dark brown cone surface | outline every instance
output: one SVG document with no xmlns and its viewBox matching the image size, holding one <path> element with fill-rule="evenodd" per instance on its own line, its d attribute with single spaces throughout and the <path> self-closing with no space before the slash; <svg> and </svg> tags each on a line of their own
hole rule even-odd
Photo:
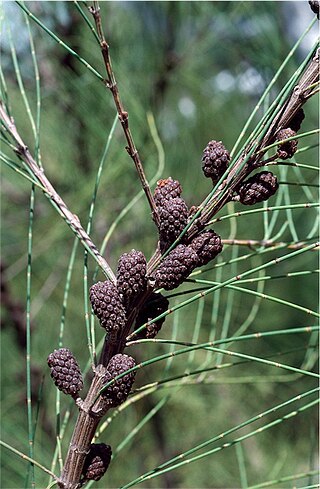
<svg viewBox="0 0 320 489">
<path fill-rule="evenodd" d="M 145 255 L 140 251 L 132 250 L 128 253 L 122 254 L 118 262 L 117 275 L 117 288 L 121 295 L 125 306 L 129 306 L 137 296 L 145 290 L 147 285 L 146 273 L 147 265 Z"/>
<path fill-rule="evenodd" d="M 283 159 L 287 159 L 292 157 L 296 151 L 297 149 L 298 144 L 298 140 L 290 140 L 279 145 L 278 148 L 277 153 L 279 158 Z M 277 137 L 278 142 L 279 141 L 292 137 L 296 135 L 296 132 L 290 128 L 286 128 L 288 129 L 283 129 L 278 132 L 276 137 Z"/>
<path fill-rule="evenodd" d="M 57 388 L 66 394 L 74 396 L 83 388 L 82 374 L 78 364 L 75 358 L 70 350 L 66 348 L 61 348 L 57 350 L 54 350 L 48 357 L 47 362 L 51 370 L 51 376 Z"/>
<path fill-rule="evenodd" d="M 170 290 L 175 288 L 182 284 L 183 282 L 198 264 L 198 256 L 192 247 L 181 244 L 172 250 L 159 266 L 155 273 L 154 277 L 155 279 L 157 288 L 163 288 L 166 290 Z"/>
<path fill-rule="evenodd" d="M 126 321 L 126 313 L 116 286 L 110 281 L 103 282 L 98 282 L 91 287 L 90 292 L 90 299 L 93 311 L 98 318 L 102 327 L 106 329 L 110 337 L 110 341 L 116 341 L 118 335 L 125 325 Z"/>
<path fill-rule="evenodd" d="M 213 183 L 217 182 L 226 170 L 228 166 L 230 159 L 230 155 L 221 141 L 211 140 L 203 151 L 202 162 L 202 169 L 205 176 L 212 179 Z"/>
<path fill-rule="evenodd" d="M 116 407 L 124 402 L 127 398 L 131 390 L 135 377 L 136 371 L 127 374 L 117 380 L 106 389 L 102 394 L 104 398 L 106 405 L 110 408 Z M 136 365 L 135 360 L 131 357 L 125 354 L 117 354 L 111 358 L 107 368 L 107 373 L 105 379 L 105 385 L 117 376 L 132 368 Z"/>
<path fill-rule="evenodd" d="M 83 482 L 88 480 L 92 480 L 96 481 L 100 480 L 107 470 L 111 460 L 112 451 L 110 446 L 103 443 L 97 444 L 90 444 L 90 450 L 86 457 L 82 471 Z"/>
<path fill-rule="evenodd" d="M 152 293 L 148 299 L 139 312 L 136 321 L 135 325 L 135 329 L 137 329 L 142 326 L 142 325 L 151 321 L 158 316 L 163 313 L 168 309 L 169 303 L 168 299 L 159 293 Z M 165 316 L 152 324 L 148 324 L 144 329 L 132 336 L 132 341 L 145 338 L 149 339 L 153 338 L 157 335 L 161 328 L 165 320 Z"/>
<path fill-rule="evenodd" d="M 180 197 L 182 192 L 182 188 L 178 180 L 174 180 L 170 177 L 167 179 L 162 179 L 158 181 L 154 193 L 154 198 L 156 206 L 161 206 L 164 202 L 173 198 Z"/>
<path fill-rule="evenodd" d="M 194 250 L 197 254 L 199 259 L 197 267 L 204 266 L 217 256 L 221 252 L 223 247 L 222 245 L 220 236 L 212 230 L 208 230 L 202 232 L 197 236 L 193 239 L 190 245 Z"/>
<path fill-rule="evenodd" d="M 254 175 L 242 184 L 238 190 L 239 195 L 241 203 L 245 205 L 252 205 L 266 200 L 272 196 L 277 190 L 279 185 L 278 184 L 276 176 L 270 172 L 264 171 Z"/>
<path fill-rule="evenodd" d="M 164 202 L 162 206 L 158 208 L 160 222 L 159 233 L 160 249 L 162 253 L 166 251 L 175 240 L 176 240 L 187 224 L 188 218 L 188 208 L 184 200 L 180 198 L 174 198 Z"/>
</svg>

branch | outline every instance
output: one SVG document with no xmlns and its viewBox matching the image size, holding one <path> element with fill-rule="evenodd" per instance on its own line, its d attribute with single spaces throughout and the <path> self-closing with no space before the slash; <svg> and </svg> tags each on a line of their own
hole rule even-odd
<svg viewBox="0 0 320 489">
<path fill-rule="evenodd" d="M 311 96 L 318 92 L 313 90 L 319 83 L 319 49 L 317 49 L 311 61 L 307 66 L 302 74 L 298 84 L 294 88 L 284 105 L 278 116 L 271 125 L 267 133 L 261 143 L 261 149 L 270 144 L 274 139 L 277 132 L 283 128 L 290 127 L 290 123 L 297 113 Z"/>
<path fill-rule="evenodd" d="M 84 246 L 93 257 L 108 278 L 115 283 L 115 277 L 111 268 L 105 259 L 101 255 L 89 236 L 83 228 L 77 215 L 72 213 L 58 193 L 56 191 L 46 176 L 43 169 L 39 167 L 35 160 L 32 156 L 27 146 L 19 135 L 13 119 L 8 114 L 2 100 L 0 100 L 0 118 L 3 123 L 4 129 L 11 137 L 15 143 L 14 151 L 25 164 L 28 170 L 43 187 L 45 196 L 49 199 L 53 206 L 57 208 L 60 214 Z"/>
<path fill-rule="evenodd" d="M 222 243 L 226 245 L 246 246 L 250 248 L 259 247 L 276 247 L 283 246 L 289 249 L 295 249 L 293 250 L 303 249 L 309 245 L 303 242 L 297 243 L 276 242 L 271 240 L 254 240 L 250 239 L 246 240 L 230 239 L 222 239 Z M 319 251 L 320 246 L 316 246 L 310 251 Z"/>
<path fill-rule="evenodd" d="M 152 214 L 154 222 L 158 225 L 159 223 L 159 218 L 158 213 L 150 187 L 145 175 L 138 151 L 134 143 L 132 135 L 129 127 L 128 112 L 124 110 L 114 73 L 112 68 L 109 50 L 109 46 L 105 39 L 102 26 L 99 3 L 96 0 L 93 7 L 89 7 L 89 11 L 93 16 L 95 22 L 100 44 L 101 51 L 103 58 L 107 74 L 106 86 L 111 91 L 118 114 L 119 120 L 122 126 L 127 142 L 126 150 L 134 163 L 143 189 L 147 198 Z"/>
<path fill-rule="evenodd" d="M 73 433 L 68 452 L 60 479 L 58 484 L 61 489 L 78 489 L 85 458 L 89 451 L 91 442 L 101 419 L 107 412 L 104 401 L 99 393 L 105 384 L 105 377 L 107 369 L 101 365 L 98 365 L 95 370 L 95 374 L 89 390 L 85 400 L 79 403 L 80 410 Z"/>
<path fill-rule="evenodd" d="M 261 138 L 250 142 L 236 161 L 231 165 L 225 178 L 216 190 L 210 194 L 206 198 L 199 206 L 196 212 L 183 232 L 171 246 L 163 256 L 158 248 L 149 261 L 148 266 L 148 274 L 152 274 L 159 264 L 162 258 L 168 254 L 179 242 L 184 234 L 189 241 L 202 229 L 206 226 L 213 216 L 217 214 L 226 204 L 232 200 L 232 196 L 235 190 L 242 181 L 254 170 L 270 161 L 273 161 L 277 155 L 274 155 L 270 158 L 261 162 L 265 152 L 269 149 L 269 145 L 275 142 L 277 132 L 284 127 L 289 127 L 292 120 L 305 103 L 315 92 L 314 88 L 319 82 L 319 50 L 316 51 L 311 61 L 306 67 L 301 75 L 299 82 L 284 102 L 280 111 L 277 111 L 275 116 L 271 121 L 269 127 Z"/>
</svg>

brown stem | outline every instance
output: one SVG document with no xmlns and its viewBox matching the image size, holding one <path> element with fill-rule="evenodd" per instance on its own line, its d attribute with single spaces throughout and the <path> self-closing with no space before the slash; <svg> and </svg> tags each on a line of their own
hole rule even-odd
<svg viewBox="0 0 320 489">
<path fill-rule="evenodd" d="M 98 35 L 100 42 L 100 46 L 107 74 L 106 86 L 110 89 L 113 97 L 118 114 L 119 120 L 122 126 L 127 143 L 126 149 L 129 155 L 132 159 L 135 165 L 141 184 L 146 196 L 152 213 L 153 219 L 156 224 L 159 224 L 159 217 L 152 193 L 148 182 L 145 175 L 138 151 L 136 147 L 129 127 L 128 114 L 125 110 L 121 101 L 118 87 L 112 67 L 108 44 L 105 39 L 102 26 L 99 3 L 95 0 L 94 6 L 89 8 L 89 10 L 93 16 L 95 22 Z"/>
<path fill-rule="evenodd" d="M 91 442 L 101 419 L 106 413 L 105 404 L 103 398 L 98 395 L 105 383 L 105 377 L 107 369 L 103 365 L 98 365 L 95 370 L 95 374 L 86 398 L 83 402 L 79 403 L 80 411 L 78 416 L 61 476 L 59 480 L 59 487 L 62 489 L 76 489 L 80 487 L 80 480 L 85 459 L 89 451 Z"/>
<path fill-rule="evenodd" d="M 298 84 L 294 88 L 287 100 L 284 104 L 282 109 L 270 126 L 268 131 L 261 142 L 260 149 L 262 149 L 270 144 L 274 141 L 276 133 L 283 128 L 290 127 L 290 123 L 291 121 L 313 93 L 314 84 L 319 83 L 319 56 L 320 50 L 317 49 L 311 61 L 302 74 Z"/>
<path fill-rule="evenodd" d="M 7 114 L 4 103 L 0 99 L 0 117 L 3 122 L 5 130 L 10 134 L 16 145 L 15 150 L 16 154 L 23 160 L 29 170 L 42 186 L 45 190 L 44 193 L 53 205 L 57 207 L 60 213 L 69 226 L 85 247 L 94 257 L 96 261 L 107 277 L 115 283 L 115 277 L 113 272 L 107 261 L 103 258 L 94 244 L 90 237 L 83 228 L 77 215 L 71 212 L 63 200 L 54 188 L 46 176 L 42 168 L 40 168 L 31 154 L 27 146 L 20 136 L 17 130 L 13 119 Z"/>
</svg>

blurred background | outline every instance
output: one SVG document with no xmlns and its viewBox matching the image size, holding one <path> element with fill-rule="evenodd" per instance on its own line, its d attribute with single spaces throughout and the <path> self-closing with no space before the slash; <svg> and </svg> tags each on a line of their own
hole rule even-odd
<svg viewBox="0 0 320 489">
<path fill-rule="evenodd" d="M 103 24 L 123 105 L 128 112 L 131 131 L 149 181 L 171 176 L 181 182 L 187 205 L 198 205 L 212 188 L 201 172 L 201 154 L 210 139 L 221 140 L 230 151 L 262 94 L 290 50 L 314 17 L 306 2 L 116 2 L 100 2 Z M 135 403 L 117 417 L 99 439 L 116 448 L 159 401 L 163 406 L 118 453 L 107 475 L 93 487 L 118 487 L 175 455 L 315 386 L 315 379 L 247 361 L 241 365 L 190 378 L 195 381 L 161 389 Z M 40 151 L 46 175 L 85 228 L 98 169 L 116 114 L 111 93 L 75 58 L 30 20 L 41 83 L 41 112 Z M 31 352 L 33 405 L 37 418 L 35 458 L 49 468 L 56 445 L 56 430 L 70 406 L 68 399 L 61 398 L 60 418 L 56 419 L 55 392 L 45 359 L 58 344 L 65 284 L 75 237 L 44 196 L 37 189 L 35 201 L 32 254 L 31 305 Z M 26 277 L 30 195 L 30 184 L 9 168 L 2 168 L 2 312 L 2 438 L 26 454 L 28 449 L 26 402 Z M 241 444 L 184 467 L 139 486 L 146 488 L 241 488 L 315 468 L 317 452 L 315 408 Z M 159 337 L 200 342 L 232 336 L 239 330 L 249 333 L 315 325 L 315 318 L 300 310 L 224 288 L 214 295 L 183 308 L 168 317 Z M 12 51 L 14 45 L 26 93 L 35 116 L 36 88 L 26 20 L 18 4 L 3 1 L 2 65 L 12 111 L 19 131 L 33 152 L 34 139 L 14 70 Z M 98 248 L 124 208 L 140 190 L 138 176 L 126 151 L 123 131 L 117 123 L 104 166 L 97 197 L 91 235 Z M 316 212 L 312 209 L 296 209 L 291 213 L 285 211 L 266 217 L 260 214 L 226 220 L 214 225 L 222 239 L 265 240 L 267 228 L 273 231 L 267 238 L 288 242 L 312 239 L 316 228 Z M 29 2 L 25 3 L 42 23 L 104 75 L 100 50 L 74 2 Z M 288 278 L 286 273 L 317 269 L 316 252 L 309 252 L 279 265 L 269 273 L 280 278 L 247 286 L 312 310 L 317 310 L 317 284 L 314 273 Z M 142 196 L 114 228 L 104 253 L 114 271 L 120 254 L 135 248 L 151 257 L 158 239 L 146 200 Z M 316 368 L 316 337 L 296 334 L 234 344 L 234 350 L 302 368 Z M 89 359 L 84 316 L 83 273 L 84 250 L 79 244 L 73 268 L 65 320 L 63 345 L 72 349 L 83 369 Z M 215 269 L 209 266 L 202 278 L 219 282 L 280 255 L 270 251 L 265 257 L 247 247 L 226 246 Z M 230 357 L 214 357 L 203 351 L 148 367 L 137 374 L 137 386 L 208 366 L 230 362 Z M 274 169 L 287 190 L 268 205 L 310 202 L 316 197 L 315 172 L 304 168 L 302 175 L 289 167 Z M 310 50 L 318 32 L 315 25 L 282 71 L 246 136 Z M 2 488 L 23 488 L 25 483 L 26 463 L 8 451 L 3 451 Z M 171 350 L 169 345 L 146 344 L 130 348 L 130 353 L 141 361 Z M 314 97 L 306 105 L 302 132 L 318 128 L 317 104 Z M 317 147 L 297 155 L 297 162 L 317 166 Z M 65 455 L 77 411 L 73 406 L 61 450 Z M 166 161 L 162 169 L 154 133 L 156 127 Z M 48 477 L 36 471 L 37 487 L 46 487 Z M 231 203 L 219 216 L 245 209 Z M 89 258 L 89 286 L 92 282 L 96 264 Z M 295 487 L 306 487 L 312 478 L 295 480 Z M 171 307 L 191 295 L 172 296 Z M 315 137 L 303 139 L 301 146 L 316 144 Z M 102 329 L 96 326 L 96 342 L 102 339 Z M 293 481 L 272 486 L 293 488 Z M 196 285 L 186 284 L 182 290 L 187 291 Z M 238 260 L 249 253 L 249 260 Z"/>
</svg>

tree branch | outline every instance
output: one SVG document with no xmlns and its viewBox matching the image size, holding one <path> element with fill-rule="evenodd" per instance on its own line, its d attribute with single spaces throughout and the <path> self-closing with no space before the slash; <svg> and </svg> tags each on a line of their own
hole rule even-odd
<svg viewBox="0 0 320 489">
<path fill-rule="evenodd" d="M 115 277 L 111 268 L 105 259 L 101 255 L 90 237 L 83 228 L 77 215 L 71 212 L 63 200 L 54 188 L 46 176 L 43 169 L 39 167 L 35 160 L 32 156 L 27 146 L 22 139 L 18 132 L 13 119 L 7 113 L 4 103 L 0 99 L 0 119 L 2 120 L 4 129 L 11 137 L 14 141 L 16 146 L 14 150 L 19 157 L 25 164 L 28 170 L 45 189 L 44 194 L 57 209 L 68 225 L 84 246 L 94 258 L 99 266 L 108 278 L 115 283 Z"/>
<path fill-rule="evenodd" d="M 147 198 L 152 214 L 154 222 L 158 225 L 159 223 L 159 218 L 158 213 L 150 187 L 145 175 L 138 151 L 136 147 L 129 127 L 128 112 L 124 110 L 114 73 L 112 68 L 109 50 L 109 46 L 105 39 L 102 26 L 99 3 L 95 1 L 93 6 L 88 8 L 91 14 L 92 14 L 95 22 L 100 44 L 101 51 L 103 58 L 107 74 L 106 86 L 111 91 L 118 114 L 119 120 L 122 126 L 127 142 L 126 150 L 134 163 L 143 189 Z"/>
</svg>

